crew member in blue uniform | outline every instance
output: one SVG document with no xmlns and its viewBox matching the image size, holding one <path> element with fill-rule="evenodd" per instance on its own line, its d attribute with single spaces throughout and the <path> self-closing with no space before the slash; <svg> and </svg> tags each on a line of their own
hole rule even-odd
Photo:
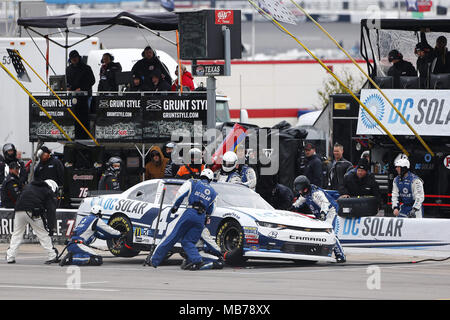
<svg viewBox="0 0 450 320">
<path fill-rule="evenodd" d="M 104 240 L 121 238 L 122 234 L 120 231 L 116 230 L 108 225 L 101 219 L 102 215 L 102 206 L 96 205 L 92 207 L 90 214 L 82 219 L 75 229 L 67 247 L 68 252 L 64 258 L 60 262 L 60 266 L 69 265 L 83 265 L 98 266 L 102 265 L 103 261 L 102 257 L 97 254 L 89 245 L 97 238 Z"/>
<path fill-rule="evenodd" d="M 216 191 L 209 185 L 214 175 L 210 169 L 204 169 L 200 175 L 200 179 L 190 179 L 183 184 L 178 191 L 176 200 L 170 211 L 174 213 L 178 210 L 184 199 L 188 198 L 187 209 L 174 220 L 170 224 L 174 224 L 171 232 L 167 233 L 155 249 L 149 264 L 156 267 L 163 261 L 167 254 L 179 240 L 187 256 L 186 262 L 182 263 L 182 268 L 186 270 L 223 269 L 223 263 L 218 259 L 213 260 L 204 258 L 200 255 L 196 245 L 200 239 L 205 225 L 205 219 L 213 213 L 215 207 L 214 205 L 217 195 Z"/>
<path fill-rule="evenodd" d="M 409 171 L 410 163 L 408 159 L 404 158 L 400 158 L 395 161 L 394 165 L 397 172 L 398 176 L 394 178 L 392 192 L 392 202 L 393 214 L 398 217 L 419 218 L 423 218 L 423 211 L 422 204 L 424 200 L 424 194 L 423 181 L 416 175 Z"/>
<path fill-rule="evenodd" d="M 322 189 L 313 184 L 311 184 L 309 180 L 306 176 L 300 175 L 294 181 L 294 190 L 299 193 L 299 197 L 293 204 L 294 210 L 305 204 L 309 207 L 312 213 L 319 219 L 330 223 L 334 229 L 338 210 L 338 205 L 334 198 Z M 333 250 L 335 254 L 336 260 L 339 264 L 347 261 L 342 247 L 336 235 L 336 244 Z"/>
<path fill-rule="evenodd" d="M 235 152 L 231 151 L 227 151 L 224 155 L 222 159 L 222 166 L 220 171 L 217 177 L 217 181 L 220 182 L 238 183 L 246 186 L 253 190 L 256 188 L 257 178 L 254 169 L 244 164 L 238 164 L 238 157 Z"/>
</svg>

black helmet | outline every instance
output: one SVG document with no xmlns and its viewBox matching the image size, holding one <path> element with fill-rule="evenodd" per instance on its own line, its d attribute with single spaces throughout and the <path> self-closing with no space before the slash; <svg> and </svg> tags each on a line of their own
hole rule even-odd
<svg viewBox="0 0 450 320">
<path fill-rule="evenodd" d="M 309 190 L 311 186 L 309 179 L 305 176 L 303 175 L 301 175 L 297 177 L 296 178 L 294 181 L 294 190 L 299 193 L 302 194 L 305 189 L 307 189 Z"/>
<path fill-rule="evenodd" d="M 121 158 L 117 156 L 113 156 L 112 158 L 111 156 L 106 164 L 107 169 L 114 172 L 119 172 L 120 170 L 120 168 L 115 168 L 113 165 L 117 163 L 119 163 L 122 167 L 122 160 Z"/>
<path fill-rule="evenodd" d="M 6 143 L 3 147 L 3 153 L 4 159 L 8 162 L 15 160 L 17 155 L 17 151 L 15 147 L 12 143 Z M 14 152 L 10 153 L 8 152 L 12 150 Z"/>
</svg>

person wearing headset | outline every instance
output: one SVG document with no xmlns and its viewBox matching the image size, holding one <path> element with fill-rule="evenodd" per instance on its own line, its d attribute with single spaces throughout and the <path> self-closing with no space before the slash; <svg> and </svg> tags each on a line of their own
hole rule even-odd
<svg viewBox="0 0 450 320">
<path fill-rule="evenodd" d="M 35 169 L 34 174 L 34 179 L 43 181 L 49 179 L 55 181 L 60 188 L 63 186 L 64 180 L 64 167 L 61 161 L 51 155 L 51 151 L 45 146 L 42 146 L 38 152 L 37 151 L 37 156 L 40 160 Z"/>
<path fill-rule="evenodd" d="M 138 90 L 151 90 L 153 87 L 152 76 L 156 70 L 160 70 L 161 74 L 161 78 L 168 82 L 168 83 L 172 83 L 172 80 L 166 66 L 159 60 L 154 51 L 150 46 L 147 46 L 141 54 L 143 58 L 135 63 L 132 69 L 133 84 L 131 85 L 135 88 L 138 88 Z"/>
<path fill-rule="evenodd" d="M 389 52 L 388 57 L 388 61 L 393 64 L 389 69 L 387 73 L 388 76 L 392 76 L 394 81 L 394 88 L 400 88 L 400 76 L 417 76 L 417 72 L 413 65 L 410 62 L 403 60 L 403 55 L 399 51 L 394 49 Z"/>
<path fill-rule="evenodd" d="M 100 71 L 100 78 L 98 87 L 98 91 L 118 91 L 118 86 L 116 82 L 116 73 L 123 71 L 120 63 L 114 61 L 114 56 L 109 53 L 105 53 L 102 57 Z"/>
</svg>

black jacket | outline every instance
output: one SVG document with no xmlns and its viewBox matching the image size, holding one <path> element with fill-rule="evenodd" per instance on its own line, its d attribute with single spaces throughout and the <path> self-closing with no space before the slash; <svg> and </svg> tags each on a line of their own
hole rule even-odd
<svg viewBox="0 0 450 320">
<path fill-rule="evenodd" d="M 374 174 L 368 172 L 365 178 L 359 179 L 356 174 L 356 169 L 355 171 L 351 171 L 347 173 L 344 177 L 344 186 L 340 194 L 342 195 L 346 194 L 352 197 L 361 196 L 375 196 L 379 203 L 380 199 L 380 192 L 378 183 L 376 182 Z"/>
<path fill-rule="evenodd" d="M 150 90 L 151 91 L 163 91 L 163 92 L 167 91 L 171 91 L 171 87 L 169 83 L 163 79 L 160 79 L 159 83 L 155 86 L 154 83 Z"/>
<path fill-rule="evenodd" d="M 272 191 L 271 197 L 269 201 L 268 202 L 276 209 L 285 210 L 289 210 L 291 207 L 293 202 L 294 196 L 294 195 L 291 189 L 281 184 L 276 184 L 275 188 Z"/>
<path fill-rule="evenodd" d="M 23 186 L 21 182 L 19 177 L 13 174 L 9 174 L 3 182 L 1 189 L 1 203 L 2 207 L 7 208 L 14 208 L 16 204 L 18 198 L 22 190 Z"/>
<path fill-rule="evenodd" d="M 34 179 L 43 181 L 49 179 L 54 180 L 59 186 L 63 186 L 64 182 L 64 167 L 60 160 L 57 159 L 50 155 L 50 158 L 45 162 L 40 161 L 36 167 L 34 173 Z"/>
<path fill-rule="evenodd" d="M 95 77 L 92 71 L 91 67 L 80 61 L 77 65 L 71 64 L 66 68 L 67 88 L 70 90 L 74 91 L 79 88 L 82 91 L 86 91 L 90 94 L 92 94 L 92 87 L 95 83 Z"/>
<path fill-rule="evenodd" d="M 400 76 L 417 76 L 417 72 L 413 65 L 409 62 L 404 60 L 400 60 L 400 61 L 394 64 L 389 69 L 387 74 L 388 76 L 392 76 L 394 79 L 394 88 L 400 88 Z"/>
<path fill-rule="evenodd" d="M 16 211 L 30 211 L 37 209 L 45 210 L 45 215 L 47 222 L 48 229 L 51 231 L 56 229 L 56 212 L 57 204 L 56 195 L 52 191 L 48 185 L 48 184 L 43 181 L 33 181 L 24 187 L 17 201 L 15 208 Z"/>
<path fill-rule="evenodd" d="M 328 186 L 330 189 L 340 191 L 341 189 L 344 185 L 344 176 L 353 166 L 351 162 L 343 158 L 342 158 L 338 161 L 333 161 L 328 172 L 328 176 L 329 184 Z"/>
<path fill-rule="evenodd" d="M 116 72 L 118 72 L 122 71 L 122 67 L 121 67 L 120 63 L 119 63 L 112 62 L 107 65 L 103 65 L 100 69 L 100 78 L 98 87 L 98 91 L 118 91 L 118 86 L 116 82 Z"/>
<path fill-rule="evenodd" d="M 317 154 L 314 154 L 314 155 L 310 157 L 306 157 L 306 162 L 304 170 L 304 174 L 310 181 L 310 183 L 322 188 L 323 182 L 322 162 Z"/>
<path fill-rule="evenodd" d="M 118 176 L 112 172 L 107 170 L 102 176 L 99 182 L 98 189 L 99 190 L 106 190 L 119 191 L 121 190 L 120 185 L 120 181 Z"/>
<path fill-rule="evenodd" d="M 151 76 L 154 70 L 157 69 L 164 75 L 164 79 L 169 83 L 172 83 L 172 80 L 165 67 L 155 55 L 152 59 L 148 59 L 144 58 L 136 62 L 132 68 L 132 73 L 133 77 L 141 78 L 141 83 L 144 84 L 144 88 L 152 88 L 153 86 L 151 79 Z"/>
<path fill-rule="evenodd" d="M 15 159 L 14 161 L 18 162 L 20 166 L 20 170 L 19 177 L 21 183 L 24 184 L 27 182 L 28 178 L 28 173 L 26 169 L 25 164 L 22 160 Z M 3 182 L 5 179 L 5 166 L 9 164 L 2 156 L 0 159 L 0 183 L 4 183 Z"/>
</svg>

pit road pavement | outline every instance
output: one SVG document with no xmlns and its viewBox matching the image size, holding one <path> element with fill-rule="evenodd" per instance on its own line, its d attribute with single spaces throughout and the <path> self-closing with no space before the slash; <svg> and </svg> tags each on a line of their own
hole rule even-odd
<svg viewBox="0 0 450 320">
<path fill-rule="evenodd" d="M 98 252 L 105 257 L 103 267 L 82 267 L 51 265 L 44 265 L 46 256 L 42 248 L 37 244 L 23 244 L 14 264 L 7 264 L 4 258 L 8 244 L 0 244 L 0 299 L 44 299 L 117 299 L 192 300 L 243 300 L 247 299 L 264 300 L 276 300 L 359 299 L 424 299 L 428 300 L 441 299 L 450 299 L 450 260 L 400 264 L 395 263 L 417 261 L 429 258 L 421 253 L 402 254 L 370 252 L 366 250 L 347 250 L 347 264 L 323 263 L 312 265 L 296 265 L 290 262 L 276 262 L 270 261 L 250 262 L 244 267 L 237 268 L 227 267 L 221 270 L 187 271 L 180 270 L 181 256 L 175 255 L 169 259 L 168 264 L 155 268 L 141 266 L 145 258 L 145 253 L 133 258 L 119 258 L 111 256 L 108 252 Z M 442 259 L 443 254 L 431 258 Z M 63 247 L 58 245 L 60 252 Z"/>
</svg>

